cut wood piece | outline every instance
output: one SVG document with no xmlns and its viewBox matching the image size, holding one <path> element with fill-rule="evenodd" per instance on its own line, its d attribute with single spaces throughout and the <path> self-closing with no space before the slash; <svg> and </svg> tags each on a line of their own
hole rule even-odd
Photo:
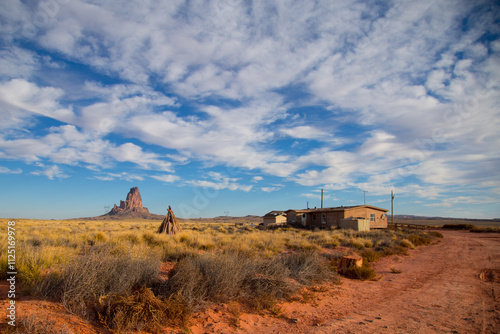
<svg viewBox="0 0 500 334">
<path fill-rule="evenodd" d="M 345 273 L 347 269 L 353 266 L 360 267 L 362 267 L 363 263 L 363 259 L 361 256 L 357 255 L 348 255 L 350 256 L 345 256 L 341 258 L 338 268 L 338 273 L 343 274 Z"/>
<path fill-rule="evenodd" d="M 157 233 L 162 234 L 160 233 L 171 234 L 176 234 L 182 232 L 182 230 L 170 206 L 169 205 L 168 211 L 163 221 L 157 231 Z"/>
</svg>

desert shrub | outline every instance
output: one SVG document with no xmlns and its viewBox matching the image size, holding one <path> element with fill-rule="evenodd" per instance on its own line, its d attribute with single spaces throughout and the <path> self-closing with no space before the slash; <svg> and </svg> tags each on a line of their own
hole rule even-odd
<svg viewBox="0 0 500 334">
<path fill-rule="evenodd" d="M 394 246 L 393 248 L 395 251 L 397 255 L 402 255 L 407 256 L 409 255 L 408 250 L 407 248 L 400 246 Z"/>
<path fill-rule="evenodd" d="M 408 251 L 407 248 L 400 246 L 393 246 L 391 247 L 385 248 L 381 250 L 381 252 L 383 255 L 383 256 L 402 255 L 408 255 Z"/>
<path fill-rule="evenodd" d="M 108 237 L 104 232 L 100 231 L 94 234 L 94 240 L 97 242 L 103 243 L 108 241 L 109 238 Z"/>
<path fill-rule="evenodd" d="M 149 286 L 158 277 L 160 264 L 159 256 L 149 251 L 135 249 L 136 252 L 125 255 L 111 256 L 106 248 L 98 250 L 94 250 L 85 255 L 77 257 L 65 267 L 62 273 L 62 301 L 65 307 L 70 311 L 79 313 L 85 316 L 88 315 L 89 307 L 96 303 L 96 298 L 106 295 L 118 295 L 123 294 L 135 287 L 143 286 Z"/>
<path fill-rule="evenodd" d="M 290 270 L 290 276 L 302 284 L 310 284 L 319 281 L 327 280 L 332 274 L 324 260 L 317 252 L 309 251 L 302 251 L 294 253 L 283 256 L 284 265 Z"/>
<path fill-rule="evenodd" d="M 216 245 L 212 234 L 203 233 L 199 233 L 195 231 L 185 231 L 175 236 L 174 235 L 174 239 L 181 243 L 185 244 L 186 246 L 195 250 L 209 250 L 214 249 Z M 217 231 L 210 231 L 216 233 L 217 235 Z"/>
<path fill-rule="evenodd" d="M 178 261 L 184 258 L 189 256 L 193 256 L 199 252 L 194 249 L 189 247 L 184 243 L 180 243 L 170 242 L 172 243 L 167 243 L 163 245 L 163 254 L 162 261 Z"/>
<path fill-rule="evenodd" d="M 62 299 L 62 291 L 64 282 L 63 280 L 61 271 L 59 269 L 55 269 L 47 274 L 43 278 L 39 280 L 39 282 L 33 289 L 33 295 L 46 298 L 53 298 Z"/>
<path fill-rule="evenodd" d="M 307 238 L 310 241 L 315 244 L 323 247 L 327 247 L 332 248 L 337 246 L 340 244 L 338 240 L 338 238 L 334 237 L 330 231 L 318 231 L 320 232 L 315 232 L 310 234 Z"/>
<path fill-rule="evenodd" d="M 283 262 L 278 256 L 273 259 L 261 260 L 256 261 L 251 274 L 247 277 L 243 283 L 244 294 L 241 298 L 248 300 L 253 309 L 257 311 L 268 310 L 276 310 L 276 306 L 279 301 L 288 298 L 291 294 L 293 290 L 292 284 L 288 279 L 290 272 Z"/>
<path fill-rule="evenodd" d="M 291 249 L 299 251 L 302 250 L 320 250 L 321 247 L 316 244 L 312 243 L 306 239 L 301 237 L 295 237 L 290 239 L 286 242 L 286 246 Z"/>
<path fill-rule="evenodd" d="M 101 296 L 98 301 L 98 315 L 101 322 L 108 328 L 116 332 L 121 333 L 136 330 L 158 330 L 162 324 L 166 322 L 166 315 L 167 307 L 166 303 L 156 297 L 150 288 L 142 287 L 130 292 L 118 295 L 111 295 Z"/>
<path fill-rule="evenodd" d="M 247 233 L 234 237 L 229 247 L 234 250 L 243 251 L 247 253 L 266 252 L 274 254 L 278 253 L 283 251 L 285 246 L 285 240 L 281 236 L 283 235 L 280 233 L 266 232 L 257 231 L 253 233 Z"/>
<path fill-rule="evenodd" d="M 189 256 L 178 262 L 174 268 L 169 274 L 169 278 L 166 284 L 164 293 L 168 296 L 178 294 L 191 306 L 197 305 L 209 300 L 223 302 L 235 297 L 240 293 L 244 279 L 248 276 L 252 269 L 250 268 L 248 258 L 241 256 L 237 253 L 229 253 L 227 254 L 206 254 L 195 256 Z"/>
<path fill-rule="evenodd" d="M 43 334 L 50 333 L 67 334 L 71 334 L 76 333 L 66 324 L 61 325 L 63 326 L 58 326 L 55 320 L 50 320 L 42 316 L 35 313 L 32 313 L 27 316 L 21 318 L 15 331 L 12 331 L 12 333 L 21 334 Z M 11 331 L 7 331 L 7 333 Z"/>
<path fill-rule="evenodd" d="M 470 224 L 445 224 L 441 227 L 444 229 L 459 230 L 471 230 L 474 226 Z"/>
<path fill-rule="evenodd" d="M 433 237 L 442 238 L 443 238 L 443 236 L 440 232 L 436 231 L 431 231 L 426 233 L 428 234 L 428 235 Z"/>
<path fill-rule="evenodd" d="M 258 257 L 251 257 L 245 254 L 234 252 L 202 254 L 187 257 L 178 262 L 174 268 L 169 274 L 169 279 L 164 283 L 156 288 L 157 293 L 167 298 L 177 296 L 192 308 L 207 302 L 227 302 L 233 300 L 248 300 L 257 309 L 263 308 L 268 309 L 274 307 L 277 301 L 287 298 L 294 288 L 290 278 L 301 284 L 309 284 L 314 282 L 333 278 L 333 274 L 325 261 L 316 252 L 304 251 L 295 253 L 268 258 Z"/>
<path fill-rule="evenodd" d="M 164 299 L 165 303 L 165 314 L 169 322 L 179 326 L 185 327 L 188 323 L 189 319 L 191 315 L 191 308 L 184 298 L 179 294 L 175 294 L 166 299 Z"/>
<path fill-rule="evenodd" d="M 372 262 L 373 262 L 379 259 L 382 255 L 381 253 L 371 249 L 365 249 L 362 253 L 361 251 L 361 256 L 363 257 L 365 261 Z"/>
<path fill-rule="evenodd" d="M 151 246 L 158 246 L 162 245 L 163 242 L 160 235 L 155 233 L 147 232 L 145 233 L 143 233 L 142 238 L 146 245 Z"/>
<path fill-rule="evenodd" d="M 346 244 L 346 245 L 351 246 L 352 246 L 357 249 L 361 250 L 365 248 L 364 240 L 357 238 L 353 238 L 349 240 L 348 240 Z"/>
<path fill-rule="evenodd" d="M 413 249 L 415 248 L 415 246 L 410 240 L 406 239 L 403 239 L 399 241 L 399 245 L 406 248 Z"/>
<path fill-rule="evenodd" d="M 119 240 L 123 240 L 128 242 L 133 245 L 136 245 L 140 243 L 140 239 L 138 235 L 133 233 L 125 233 L 118 236 L 118 238 Z"/>
<path fill-rule="evenodd" d="M 228 230 L 222 226 L 219 226 L 218 228 L 218 232 L 225 234 L 229 233 L 228 232 Z"/>
<path fill-rule="evenodd" d="M 47 269 L 56 267 L 57 265 L 66 262 L 71 254 L 69 254 L 63 250 L 50 248 L 46 249 L 42 252 L 35 247 L 25 245 L 16 255 L 16 269 L 18 273 L 17 277 L 21 283 L 25 293 L 29 294 L 33 293 L 38 284 L 42 281 L 44 277 L 43 274 Z"/>
<path fill-rule="evenodd" d="M 35 236 L 31 238 L 28 241 L 29 244 L 31 244 L 31 246 L 37 247 L 41 246 L 43 242 L 42 241 L 39 236 Z"/>
<path fill-rule="evenodd" d="M 477 233 L 500 233 L 500 227 L 483 227 L 475 226 L 470 229 L 470 232 Z"/>
<path fill-rule="evenodd" d="M 414 246 L 427 245 L 431 243 L 432 242 L 432 238 L 430 236 L 426 236 L 422 234 L 411 234 L 406 237 Z"/>
<path fill-rule="evenodd" d="M 382 251 L 387 248 L 393 247 L 394 246 L 394 242 L 392 239 L 388 238 L 384 238 L 376 241 L 374 246 L 377 251 Z"/>
<path fill-rule="evenodd" d="M 375 272 L 371 266 L 368 263 L 364 262 L 362 266 L 363 267 L 354 266 L 356 265 L 351 266 L 344 271 L 343 276 L 353 279 L 359 279 L 364 281 L 367 280 L 375 280 L 377 276 Z"/>
<path fill-rule="evenodd" d="M 371 248 L 373 246 L 373 242 L 369 239 L 365 239 L 363 240 L 364 246 L 364 247 L 369 248 Z"/>
</svg>

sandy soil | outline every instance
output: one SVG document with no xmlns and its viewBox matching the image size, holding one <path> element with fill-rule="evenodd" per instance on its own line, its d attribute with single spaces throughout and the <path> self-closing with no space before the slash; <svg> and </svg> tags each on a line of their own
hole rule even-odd
<svg viewBox="0 0 500 334">
<path fill-rule="evenodd" d="M 193 316 L 190 329 L 194 333 L 412 333 L 499 333 L 500 326 L 500 234 L 477 234 L 459 231 L 441 231 L 445 237 L 439 243 L 429 246 L 422 246 L 410 252 L 410 256 L 393 256 L 379 260 L 374 266 L 381 280 L 366 282 L 344 279 L 342 285 L 325 285 L 308 289 L 293 302 L 281 304 L 274 314 L 249 314 L 235 311 L 235 305 L 219 305 Z M 106 332 L 73 315 L 67 314 L 59 304 L 46 301 L 22 300 L 18 302 L 18 320 L 29 317 L 47 322 L 47 332 L 60 332 L 65 328 L 76 333 L 101 333 Z M 5 286 L 4 281 L 1 286 L 0 314 L 4 320 L 6 311 Z M 165 333 L 181 333 L 181 329 L 165 328 Z M 401 273 L 392 273 L 391 268 L 401 271 Z M 0 331 L 6 328 L 3 323 Z"/>
</svg>

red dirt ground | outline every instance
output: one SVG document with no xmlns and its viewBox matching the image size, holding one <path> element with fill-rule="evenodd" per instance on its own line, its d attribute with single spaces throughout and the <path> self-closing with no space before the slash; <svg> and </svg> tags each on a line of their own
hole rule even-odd
<svg viewBox="0 0 500 334">
<path fill-rule="evenodd" d="M 344 279 L 342 285 L 325 285 L 311 289 L 296 301 L 281 304 L 275 315 L 236 313 L 234 305 L 219 305 L 193 315 L 189 328 L 193 334 L 204 333 L 416 333 L 499 333 L 500 324 L 500 234 L 486 233 L 472 233 L 464 231 L 442 231 L 444 238 L 439 243 L 429 246 L 422 246 L 410 252 L 410 256 L 394 256 L 380 259 L 373 267 L 381 277 L 378 281 L 366 282 Z M 103 329 L 66 312 L 60 304 L 47 301 L 21 299 L 18 303 L 17 320 L 29 318 L 46 323 L 46 332 L 61 332 L 65 327 L 69 333 L 106 333 Z M 7 286 L 5 280 L 0 286 L 0 312 L 4 323 L 7 301 L 5 295 Z M 165 328 L 165 333 L 183 333 L 181 329 Z M 164 276 L 171 266 L 164 265 L 161 272 Z M 391 267 L 402 272 L 398 274 L 392 272 Z M 6 330 L 6 324 L 2 324 L 0 331 Z"/>
</svg>

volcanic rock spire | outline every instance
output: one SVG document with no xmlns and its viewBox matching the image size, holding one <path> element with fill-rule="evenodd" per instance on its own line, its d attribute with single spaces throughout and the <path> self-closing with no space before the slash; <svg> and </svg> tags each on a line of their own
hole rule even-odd
<svg viewBox="0 0 500 334">
<path fill-rule="evenodd" d="M 149 210 L 145 207 L 142 206 L 142 199 L 138 187 L 132 187 L 128 193 L 125 201 L 120 200 L 120 205 L 118 206 L 115 204 L 113 208 L 107 215 L 112 216 L 126 216 L 148 218 L 150 215 Z"/>
</svg>

